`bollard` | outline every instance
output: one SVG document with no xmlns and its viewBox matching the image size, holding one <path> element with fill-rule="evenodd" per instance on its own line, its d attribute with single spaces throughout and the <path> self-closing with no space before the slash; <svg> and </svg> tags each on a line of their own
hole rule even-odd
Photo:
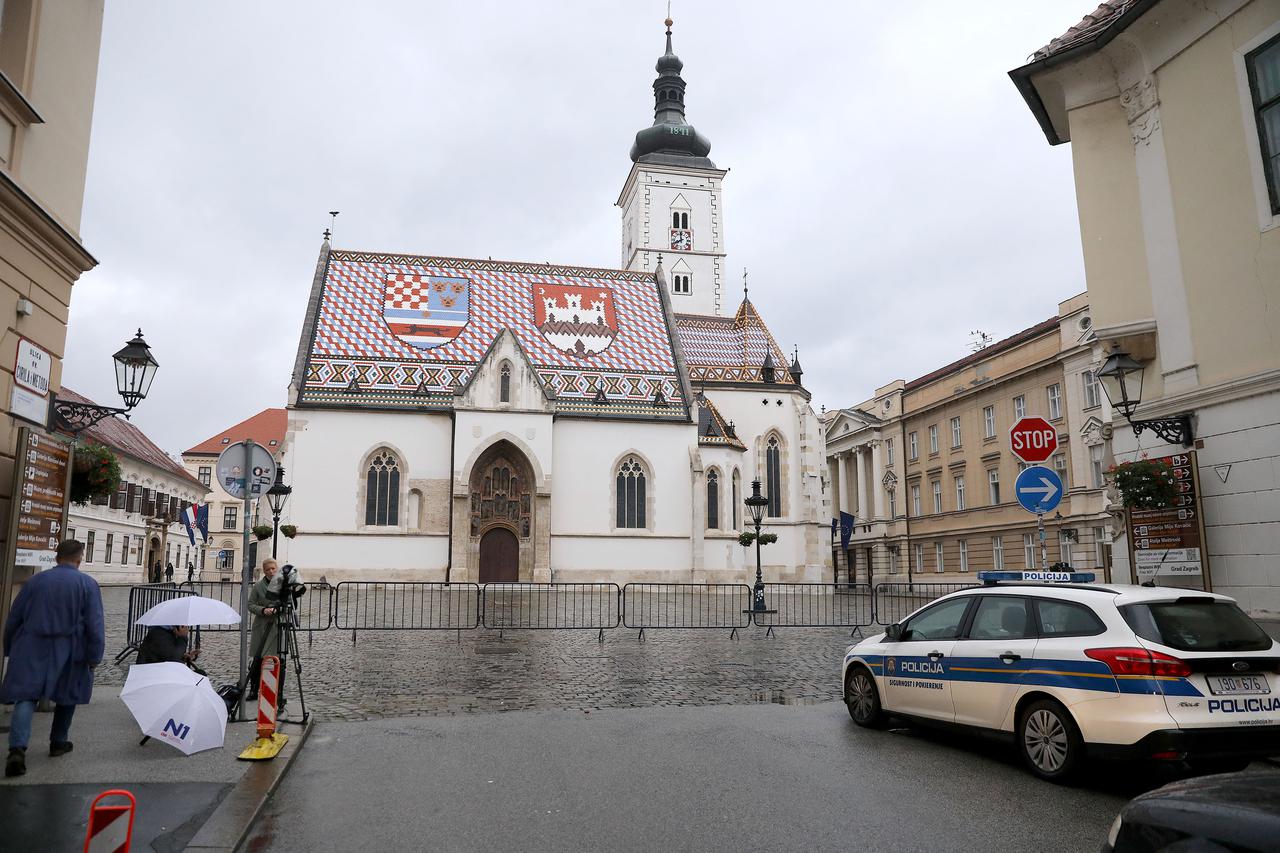
<svg viewBox="0 0 1280 853">
<path fill-rule="evenodd" d="M 237 758 L 245 760 L 262 760 L 274 758 L 280 751 L 288 740 L 287 736 L 276 731 L 277 699 L 280 675 L 280 659 L 275 656 L 262 657 L 261 668 L 256 738 Z"/>
<path fill-rule="evenodd" d="M 132 829 L 136 808 L 136 801 L 132 794 L 125 790 L 113 789 L 104 792 L 96 797 L 91 805 L 89 820 L 84 849 L 84 853 L 128 853 L 131 841 Z M 119 796 L 127 798 L 128 805 L 99 805 L 100 801 L 109 796 Z"/>
</svg>

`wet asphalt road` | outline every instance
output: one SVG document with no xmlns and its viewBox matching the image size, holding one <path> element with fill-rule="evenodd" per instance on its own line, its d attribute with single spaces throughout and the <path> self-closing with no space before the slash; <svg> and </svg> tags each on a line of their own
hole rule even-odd
<svg viewBox="0 0 1280 853">
<path fill-rule="evenodd" d="M 254 851 L 422 850 L 491 851 L 805 850 L 810 851 L 1096 851 L 1123 802 L 1159 782 L 1109 770 L 1093 785 L 1067 789 L 1035 781 L 1005 753 L 979 742 L 913 731 L 870 731 L 853 727 L 841 702 L 804 706 L 767 705 L 580 711 L 543 711 L 320 724 L 255 828 L 246 849 Z"/>
</svg>

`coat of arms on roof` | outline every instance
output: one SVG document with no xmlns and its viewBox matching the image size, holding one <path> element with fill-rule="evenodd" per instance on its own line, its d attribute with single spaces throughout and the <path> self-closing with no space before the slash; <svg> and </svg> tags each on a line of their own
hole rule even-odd
<svg viewBox="0 0 1280 853">
<path fill-rule="evenodd" d="M 585 358 L 602 352 L 614 342 L 618 332 L 612 292 L 608 287 L 594 286 L 588 287 L 545 284 L 535 284 L 532 289 L 535 324 L 545 339 L 557 349 L 580 358 Z"/>
<path fill-rule="evenodd" d="M 455 339 L 469 321 L 469 282 L 465 278 L 407 273 L 389 273 L 386 277 L 383 308 L 383 318 L 392 333 L 402 341 L 423 350 L 434 349 Z"/>
</svg>

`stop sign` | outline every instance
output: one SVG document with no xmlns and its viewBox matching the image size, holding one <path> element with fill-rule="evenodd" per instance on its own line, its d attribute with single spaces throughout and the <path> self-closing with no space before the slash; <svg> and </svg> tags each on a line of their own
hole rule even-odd
<svg viewBox="0 0 1280 853">
<path fill-rule="evenodd" d="M 1011 449 L 1015 456 L 1027 463 L 1040 463 L 1048 459 L 1058 448 L 1057 430 L 1043 417 L 1032 416 L 1019 419 L 1010 430 Z"/>
</svg>

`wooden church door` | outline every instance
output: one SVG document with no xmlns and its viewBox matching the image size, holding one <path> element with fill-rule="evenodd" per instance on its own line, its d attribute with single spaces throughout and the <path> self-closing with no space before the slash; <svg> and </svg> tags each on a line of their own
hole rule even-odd
<svg viewBox="0 0 1280 853">
<path fill-rule="evenodd" d="M 519 582 L 519 543 L 515 533 L 504 527 L 495 527 L 486 532 L 481 538 L 479 560 L 479 583 L 502 582 Z"/>
</svg>

